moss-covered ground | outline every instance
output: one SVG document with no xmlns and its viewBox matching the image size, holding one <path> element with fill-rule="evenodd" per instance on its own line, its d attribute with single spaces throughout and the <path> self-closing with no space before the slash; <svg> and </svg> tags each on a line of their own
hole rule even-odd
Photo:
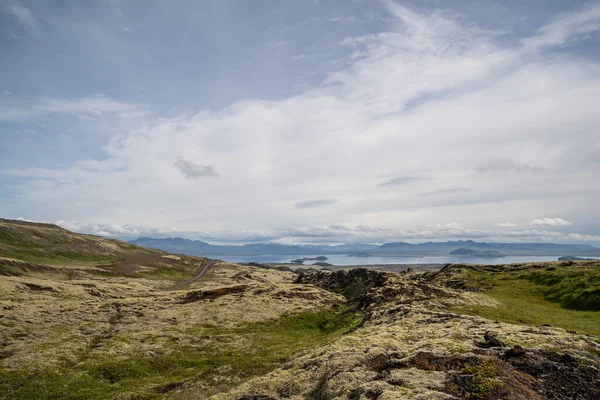
<svg viewBox="0 0 600 400">
<path fill-rule="evenodd" d="M 600 269 L 599 265 L 558 267 L 509 272 L 468 271 L 462 278 L 465 282 L 468 289 L 483 290 L 484 294 L 499 302 L 500 306 L 484 305 L 463 305 L 455 307 L 457 311 L 481 316 L 490 319 L 513 323 L 532 325 L 547 324 L 569 330 L 596 335 L 600 335 Z"/>
<path fill-rule="evenodd" d="M 266 321 L 229 329 L 212 326 L 198 327 L 194 333 L 200 337 L 211 337 L 210 346 L 179 347 L 174 343 L 170 352 L 162 355 L 144 354 L 122 358 L 106 356 L 91 356 L 83 352 L 80 361 L 64 360 L 55 368 L 32 368 L 13 370 L 0 370 L 0 399 L 106 399 L 126 392 L 137 399 L 166 398 L 185 381 L 197 393 L 199 389 L 207 396 L 227 388 L 254 376 L 266 373 L 275 368 L 292 355 L 333 340 L 355 325 L 360 318 L 355 312 L 329 309 L 282 317 L 276 321 Z"/>
</svg>

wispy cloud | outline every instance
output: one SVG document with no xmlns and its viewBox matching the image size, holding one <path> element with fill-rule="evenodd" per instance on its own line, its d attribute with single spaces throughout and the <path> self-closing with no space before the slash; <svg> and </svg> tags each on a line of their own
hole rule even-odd
<svg viewBox="0 0 600 400">
<path fill-rule="evenodd" d="M 16 2 L 7 4 L 2 7 L 2 12 L 15 20 L 32 34 L 37 36 L 41 34 L 40 22 L 33 14 L 30 9 Z"/>
<path fill-rule="evenodd" d="M 581 37 L 600 30 L 600 4 L 596 1 L 590 3 L 579 11 L 575 12 L 564 13 L 558 16 L 538 30 L 534 36 L 523 40 L 524 46 L 528 48 L 537 48 L 564 45 Z"/>
<path fill-rule="evenodd" d="M 33 102 L 8 102 L 0 103 L 0 121 L 19 121 L 42 115 L 51 114 L 72 114 L 76 117 L 83 114 L 99 115 L 113 113 L 128 113 L 135 112 L 142 115 L 145 113 L 145 107 L 141 105 L 117 100 L 101 95 L 96 95 L 72 100 L 64 99 L 45 99 Z"/>
<path fill-rule="evenodd" d="M 549 218 L 544 218 L 534 219 L 531 221 L 531 225 L 542 226 L 567 226 L 572 225 L 572 223 L 561 218 Z"/>
<path fill-rule="evenodd" d="M 296 209 L 297 208 L 310 208 L 323 207 L 335 204 L 339 200 L 331 199 L 321 199 L 317 200 L 311 200 L 299 202 L 295 204 Z"/>
<path fill-rule="evenodd" d="M 398 176 L 381 183 L 377 186 L 389 186 L 404 185 L 408 184 L 422 181 L 432 179 L 432 178 L 424 176 Z"/>
<path fill-rule="evenodd" d="M 483 162 L 475 168 L 475 171 L 480 173 L 493 172 L 540 172 L 544 170 L 543 168 L 535 166 L 530 165 L 525 163 L 521 164 L 515 163 L 515 161 L 511 159 L 507 158 L 502 158 L 498 159 L 490 159 Z"/>
<path fill-rule="evenodd" d="M 329 19 L 330 22 L 344 24 L 351 24 L 356 22 L 357 21 L 356 17 L 352 16 L 336 16 L 338 17 L 333 17 Z"/>
<path fill-rule="evenodd" d="M 436 196 L 440 195 L 439 196 L 455 194 L 468 192 L 471 190 L 467 188 L 450 188 L 448 189 L 443 189 L 425 192 L 417 194 L 417 196 L 421 197 Z"/>
</svg>

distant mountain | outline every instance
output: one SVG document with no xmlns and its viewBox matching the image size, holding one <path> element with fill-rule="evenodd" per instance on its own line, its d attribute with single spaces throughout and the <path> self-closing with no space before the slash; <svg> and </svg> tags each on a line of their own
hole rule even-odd
<svg viewBox="0 0 600 400">
<path fill-rule="evenodd" d="M 409 256 L 457 255 L 456 250 L 463 249 L 474 254 L 486 254 L 490 256 L 505 255 L 516 255 L 525 256 L 529 255 L 586 256 L 600 256 L 600 248 L 582 244 L 524 243 L 495 243 L 477 242 L 470 240 L 463 241 L 429 242 L 414 244 L 403 242 L 396 242 L 386 243 L 381 246 L 361 243 L 338 245 L 288 245 L 273 243 L 263 243 L 239 245 L 213 245 L 203 241 L 178 238 L 167 238 L 163 239 L 149 238 L 140 238 L 129 242 L 135 245 L 159 249 L 173 253 L 179 253 L 202 256 L 237 255 L 241 256 L 264 255 L 293 255 L 297 256 L 310 255 L 342 255 Z"/>
<path fill-rule="evenodd" d="M 376 250 L 369 251 L 371 255 L 388 256 L 415 256 L 438 255 L 447 255 L 458 249 L 465 249 L 477 251 L 494 251 L 506 255 L 518 255 L 522 256 L 533 255 L 600 255 L 600 248 L 589 245 L 581 244 L 530 243 L 498 243 L 476 242 L 472 240 L 460 241 L 432 242 L 428 242 L 416 244 L 412 244 L 403 242 L 389 243 L 383 245 Z"/>
<path fill-rule="evenodd" d="M 213 246 L 208 243 L 202 241 L 179 238 L 160 239 L 148 238 L 140 238 L 129 242 L 142 247 L 154 248 L 175 253 L 183 253 L 192 254 L 188 251 L 192 249 L 198 252 L 206 252 Z"/>
<path fill-rule="evenodd" d="M 194 255 L 238 255 L 242 256 L 253 255 L 299 255 L 346 254 L 359 251 L 367 251 L 379 248 L 379 245 L 361 244 L 363 243 L 338 245 L 333 246 L 327 245 L 286 245 L 274 243 L 264 243 L 237 245 L 212 245 L 203 241 L 178 238 L 168 238 L 164 239 L 148 238 L 140 238 L 129 242 L 135 245 L 159 249 L 175 253 L 180 253 Z"/>
</svg>

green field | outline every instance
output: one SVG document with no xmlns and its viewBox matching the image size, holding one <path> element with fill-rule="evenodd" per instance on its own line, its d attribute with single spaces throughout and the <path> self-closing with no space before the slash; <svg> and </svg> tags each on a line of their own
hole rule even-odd
<svg viewBox="0 0 600 400">
<path fill-rule="evenodd" d="M 510 272 L 486 272 L 469 270 L 462 278 L 467 289 L 480 290 L 500 303 L 501 307 L 492 307 L 476 305 L 457 307 L 457 311 L 481 316 L 490 319 L 506 322 L 533 325 L 548 324 L 552 326 L 600 336 L 600 265 L 577 266 L 551 267 L 542 269 Z"/>
</svg>

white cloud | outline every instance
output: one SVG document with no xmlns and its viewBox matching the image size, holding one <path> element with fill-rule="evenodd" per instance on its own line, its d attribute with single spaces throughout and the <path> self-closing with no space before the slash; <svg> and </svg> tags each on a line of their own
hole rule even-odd
<svg viewBox="0 0 600 400">
<path fill-rule="evenodd" d="M 132 238 L 136 238 L 142 236 L 170 237 L 177 232 L 176 228 L 165 229 L 145 228 L 138 228 L 125 225 L 124 226 L 109 224 L 79 223 L 75 221 L 67 221 L 59 220 L 53 223 L 71 231 L 109 237 Z"/>
<path fill-rule="evenodd" d="M 544 218 L 534 219 L 531 221 L 531 225 L 542 226 L 567 226 L 572 225 L 571 222 L 565 220 L 561 218 L 549 218 Z"/>
<path fill-rule="evenodd" d="M 31 10 L 21 4 L 15 3 L 5 5 L 2 9 L 3 13 L 13 18 L 17 21 L 31 33 L 31 34 L 38 35 L 40 34 L 40 23 L 31 11 Z"/>
<path fill-rule="evenodd" d="M 225 108 L 163 118 L 147 113 L 144 106 L 101 96 L 72 100 L 43 100 L 26 105 L 0 105 L 0 120 L 22 120 L 48 114 L 108 118 L 128 128 L 110 130 L 111 138 L 99 160 L 82 160 L 62 169 L 32 168 L 0 172 L 19 179 L 2 208 L 15 215 L 44 215 L 98 226 L 98 231 L 111 232 L 106 226 L 149 226 L 168 231 L 175 224 L 184 232 L 225 232 L 236 238 L 239 232 L 260 237 L 287 237 L 296 240 L 336 240 L 331 233 L 348 240 L 365 239 L 476 237 L 539 240 L 564 237 L 564 233 L 537 231 L 484 230 L 502 220 L 527 221 L 533 215 L 564 215 L 599 219 L 600 175 L 598 168 L 568 168 L 575 150 L 593 153 L 600 150 L 596 137 L 600 119 L 596 105 L 600 94 L 600 70 L 596 61 L 543 52 L 578 36 L 571 34 L 546 39 L 547 32 L 565 24 L 563 19 L 552 22 L 539 35 L 545 46 L 497 43 L 497 34 L 481 30 L 441 12 L 419 14 L 398 5 L 389 4 L 398 24 L 396 30 L 344 40 L 355 54 L 321 84 L 279 100 L 244 99 Z M 219 171 L 220 179 L 189 179 L 175 163 L 180 159 L 194 164 L 188 169 L 202 174 Z M 473 171 L 477 164 L 486 170 L 531 171 L 537 173 L 509 173 L 499 176 Z M 326 207 L 301 207 L 304 198 L 313 201 L 337 199 Z M 545 218 L 532 225 L 564 227 L 558 218 Z M 586 9 L 571 15 L 573 19 L 600 20 Z M 405 177 L 436 177 L 432 179 L 409 179 Z M 140 119 L 128 124 L 131 115 Z"/>
</svg>

